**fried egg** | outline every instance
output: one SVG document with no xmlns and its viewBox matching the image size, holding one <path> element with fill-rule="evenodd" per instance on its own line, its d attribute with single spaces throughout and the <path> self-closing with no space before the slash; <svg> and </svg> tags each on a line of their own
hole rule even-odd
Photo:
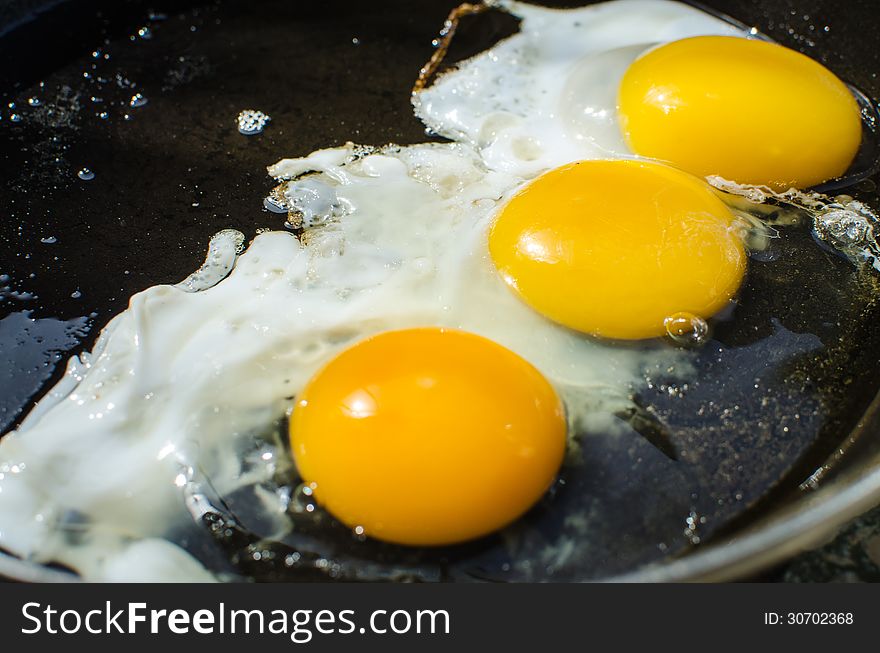
<svg viewBox="0 0 880 653">
<path fill-rule="evenodd" d="M 492 341 L 463 331 L 429 327 L 381 333 L 346 350 L 318 372 L 299 396 L 290 425 L 291 447 L 299 469 L 317 501 L 358 534 L 405 545 L 435 545 L 458 543 L 489 534 L 522 515 L 549 489 L 562 462 L 567 435 L 564 405 L 547 379 L 526 361 Z"/>
<path fill-rule="evenodd" d="M 685 4 L 660 0 L 615 0 L 572 10 L 557 10 L 504 0 L 495 5 L 521 19 L 520 32 L 442 75 L 428 88 L 413 95 L 416 113 L 435 133 L 476 146 L 488 167 L 528 177 L 577 160 L 637 156 L 664 161 L 699 176 L 718 176 L 741 184 L 766 185 L 778 191 L 811 186 L 845 174 L 859 150 L 864 123 L 854 92 L 825 67 L 807 56 L 766 40 L 754 29 L 746 29 Z"/>
<path fill-rule="evenodd" d="M 819 63 L 802 54 L 773 43 L 757 40 L 704 36 L 676 41 L 650 50 L 629 66 L 620 83 L 618 116 L 624 136 L 633 153 L 670 162 L 683 170 L 702 176 L 717 175 L 739 183 L 767 186 L 777 191 L 814 186 L 846 173 L 858 153 L 862 137 L 862 120 L 859 105 L 850 88 Z"/>
<path fill-rule="evenodd" d="M 501 209 L 489 233 L 489 251 L 504 280 L 536 311 L 564 325 L 592 335 L 629 340 L 662 336 L 676 316 L 686 314 L 703 321 L 725 307 L 739 288 L 745 269 L 745 243 L 735 215 L 705 182 L 661 163 L 630 160 L 591 160 L 563 166 L 532 181 Z"/>
</svg>

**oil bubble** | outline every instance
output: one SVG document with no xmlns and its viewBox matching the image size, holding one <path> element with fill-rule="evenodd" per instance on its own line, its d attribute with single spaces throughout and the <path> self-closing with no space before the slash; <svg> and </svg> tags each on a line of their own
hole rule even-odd
<svg viewBox="0 0 880 653">
<path fill-rule="evenodd" d="M 78 171 L 77 175 L 81 180 L 85 181 L 89 181 L 95 178 L 95 173 L 88 168 L 84 167 Z"/>
<path fill-rule="evenodd" d="M 672 340 L 681 345 L 691 347 L 703 345 L 708 340 L 709 332 L 709 328 L 707 322 L 702 318 L 696 315 L 686 312 L 678 312 L 668 317 L 664 320 L 664 324 L 667 334 Z"/>
<path fill-rule="evenodd" d="M 253 135 L 261 133 L 265 127 L 267 123 L 271 120 L 270 116 L 258 110 L 250 109 L 245 109 L 239 113 L 237 120 L 237 124 L 239 132 L 245 135 Z"/>
<path fill-rule="evenodd" d="M 749 258 L 758 262 L 765 263 L 773 262 L 779 259 L 780 255 L 778 251 L 771 249 L 757 250 L 759 249 L 753 249 L 748 251 Z"/>
<path fill-rule="evenodd" d="M 129 106 L 134 108 L 142 107 L 148 103 L 148 99 L 139 92 L 131 97 L 129 101 Z"/>
<path fill-rule="evenodd" d="M 283 214 L 287 214 L 289 209 L 286 203 L 271 195 L 264 198 L 263 204 L 264 208 L 271 212 Z"/>
<path fill-rule="evenodd" d="M 832 209 L 818 215 L 815 220 L 815 229 L 820 236 L 846 246 L 857 245 L 862 243 L 872 236 L 871 224 L 867 216 L 845 209 Z"/>
</svg>

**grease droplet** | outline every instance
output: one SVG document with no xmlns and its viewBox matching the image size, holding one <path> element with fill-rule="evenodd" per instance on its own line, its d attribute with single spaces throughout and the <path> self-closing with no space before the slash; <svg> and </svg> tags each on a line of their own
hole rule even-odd
<svg viewBox="0 0 880 653">
<path fill-rule="evenodd" d="M 260 111 L 252 109 L 247 109 L 240 112 L 237 118 L 237 124 L 239 132 L 245 135 L 253 135 L 261 133 L 265 127 L 267 123 L 271 120 L 270 116 Z"/>
<path fill-rule="evenodd" d="M 690 313 L 684 312 L 680 312 L 667 317 L 664 321 L 664 325 L 668 336 L 678 344 L 686 346 L 698 346 L 704 344 L 708 338 L 709 332 L 708 323 L 700 317 Z"/>
</svg>

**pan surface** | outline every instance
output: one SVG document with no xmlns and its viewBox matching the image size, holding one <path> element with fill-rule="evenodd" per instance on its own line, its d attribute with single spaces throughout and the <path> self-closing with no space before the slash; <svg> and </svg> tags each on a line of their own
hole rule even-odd
<svg viewBox="0 0 880 653">
<path fill-rule="evenodd" d="M 89 349 L 103 324 L 126 307 L 129 296 L 154 284 L 177 282 L 201 264 L 210 235 L 230 226 L 251 237 L 261 228 L 281 229 L 282 219 L 262 207 L 271 185 L 264 166 L 276 160 L 347 142 L 408 144 L 429 140 L 410 107 L 409 91 L 452 4 L 449 0 L 297 3 L 278 0 L 168 3 L 84 1 L 0 4 L 0 161 L 0 275 L 0 433 L 15 427 L 36 399 L 59 378 L 68 356 Z M 699 354 L 699 380 L 684 396 L 672 395 L 661 377 L 637 398 L 660 423 L 669 451 L 657 446 L 655 434 L 635 425 L 629 438 L 596 436 L 583 469 L 568 474 L 564 488 L 522 520 L 514 549 L 497 538 L 422 555 L 368 543 L 342 546 L 330 535 L 326 547 L 352 569 L 369 560 L 426 580 L 721 579 L 752 572 L 813 543 L 880 500 L 877 394 L 880 383 L 877 281 L 833 253 L 817 247 L 807 227 L 784 231 L 776 261 L 753 261 L 734 321 L 715 324 L 713 339 Z M 705 3 L 819 60 L 876 101 L 880 92 L 880 17 L 869 1 L 849 3 L 845 13 L 828 0 L 799 1 Z M 241 540 L 219 546 L 207 536 L 186 542 L 187 549 L 225 573 L 265 579 L 316 577 L 312 573 L 289 576 L 272 564 L 244 564 L 238 550 L 255 544 L 244 532 Z M 464 23 L 450 55 L 468 57 L 517 29 L 513 20 L 489 15 Z M 238 133 L 234 118 L 245 108 L 262 109 L 273 118 L 263 134 L 249 138 Z M 576 540 L 576 555 L 557 567 L 521 563 Z M 0 573 L 31 581 L 64 571 L 44 572 L 3 557 Z M 877 209 L 876 176 L 846 191 Z M 588 538 L 569 530 L 565 514 L 589 514 Z"/>
</svg>

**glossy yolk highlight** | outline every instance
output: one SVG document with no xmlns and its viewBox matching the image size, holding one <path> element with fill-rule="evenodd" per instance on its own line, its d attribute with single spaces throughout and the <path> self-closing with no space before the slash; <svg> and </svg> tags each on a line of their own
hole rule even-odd
<svg viewBox="0 0 880 653">
<path fill-rule="evenodd" d="M 806 188 L 844 174 L 859 150 L 862 130 L 859 105 L 846 85 L 821 64 L 800 53 L 770 42 L 733 37 L 707 36 L 675 41 L 649 51 L 630 65 L 619 87 L 619 121 L 627 144 L 636 154 L 665 161 L 698 176 L 719 175 L 734 182 L 768 186 L 779 191 L 793 188 Z"/>
<path fill-rule="evenodd" d="M 577 162 L 546 173 L 524 188 L 502 209 L 489 234 L 490 255 L 505 281 L 534 309 L 554 321 L 588 334 L 619 339 L 637 339 L 665 335 L 665 319 L 682 312 L 706 319 L 725 306 L 740 285 L 745 269 L 745 251 L 732 213 L 704 181 L 660 163 L 630 160 Z"/>
<path fill-rule="evenodd" d="M 337 356 L 311 380 L 297 400 L 290 424 L 292 450 L 299 473 L 313 488 L 317 501 L 350 528 L 362 527 L 367 536 L 404 545 L 438 545 L 455 543 L 485 535 L 513 521 L 532 506 L 550 486 L 565 454 L 566 428 L 563 406 L 551 385 L 534 367 L 512 352 L 484 338 L 456 330 L 425 328 L 383 333 L 354 345 Z"/>
</svg>

